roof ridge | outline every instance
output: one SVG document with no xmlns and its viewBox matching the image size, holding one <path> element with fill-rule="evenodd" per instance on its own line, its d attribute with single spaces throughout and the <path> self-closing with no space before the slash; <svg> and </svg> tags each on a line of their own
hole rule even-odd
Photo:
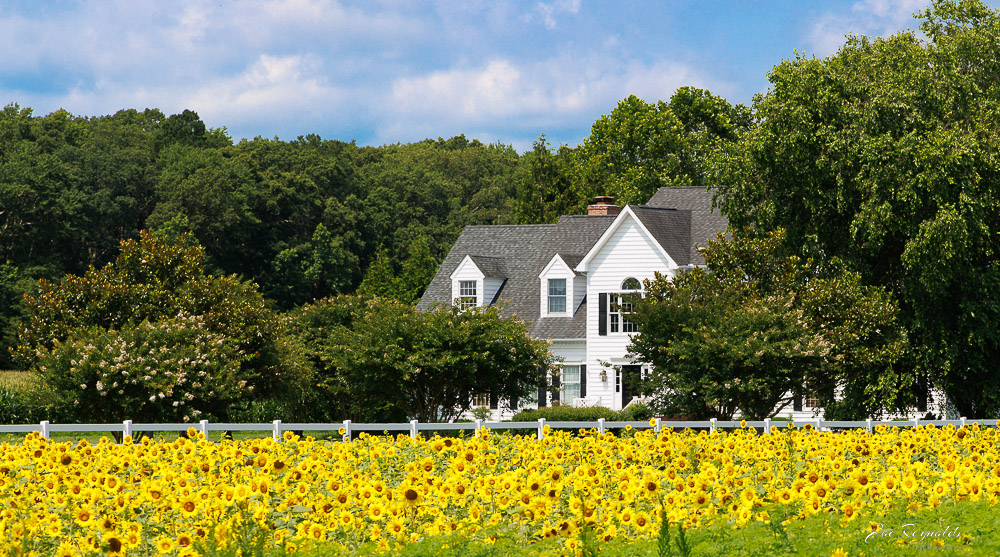
<svg viewBox="0 0 1000 557">
<path fill-rule="evenodd" d="M 661 207 L 645 205 L 632 205 L 631 207 L 646 209 L 656 210 L 677 211 L 689 211 L 692 209 L 684 209 L 673 207 Z"/>
<path fill-rule="evenodd" d="M 558 225 L 554 224 L 521 224 L 517 225 L 511 224 L 480 224 L 478 225 L 466 225 L 466 228 L 495 228 L 499 227 L 512 228 L 545 227 L 554 227 Z"/>
</svg>

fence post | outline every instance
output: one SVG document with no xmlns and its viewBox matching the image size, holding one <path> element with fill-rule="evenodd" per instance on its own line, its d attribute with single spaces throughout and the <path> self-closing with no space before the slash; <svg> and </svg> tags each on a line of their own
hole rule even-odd
<svg viewBox="0 0 1000 557">
<path fill-rule="evenodd" d="M 961 427 L 965 427 L 966 425 L 966 417 L 960 417 Z"/>
<path fill-rule="evenodd" d="M 597 421 L 599 434 L 603 435 L 605 432 L 605 424 L 604 426 L 605 421 L 604 418 L 599 418 Z"/>
<path fill-rule="evenodd" d="M 871 417 L 866 419 L 866 425 L 867 431 L 870 435 L 872 432 L 872 421 Z"/>
<path fill-rule="evenodd" d="M 50 422 L 48 420 L 40 421 L 40 433 L 43 438 L 48 439 L 50 438 L 49 430 L 49 426 Z"/>
<path fill-rule="evenodd" d="M 545 418 L 538 418 L 537 435 L 537 439 L 542 440 L 544 436 L 544 432 Z"/>
<path fill-rule="evenodd" d="M 476 429 L 474 433 L 474 437 L 479 437 L 480 433 L 480 429 L 482 428 L 482 419 L 477 418 L 475 421 L 475 425 Z"/>
<path fill-rule="evenodd" d="M 412 439 L 416 439 L 418 435 L 418 420 L 415 419 L 410 421 L 410 435 Z"/>
<path fill-rule="evenodd" d="M 717 424 L 717 418 L 711 418 L 710 421 L 710 430 L 711 434 L 716 432 Z"/>
<path fill-rule="evenodd" d="M 200 421 L 200 429 L 204 436 L 205 441 L 209 441 L 209 422 L 206 418 Z"/>
<path fill-rule="evenodd" d="M 343 442 L 351 442 L 351 420 L 344 420 L 343 424 L 344 430 L 343 438 Z"/>
<path fill-rule="evenodd" d="M 273 424 L 273 441 L 281 441 L 281 420 L 275 420 L 271 423 Z"/>
<path fill-rule="evenodd" d="M 764 421 L 764 433 L 767 434 L 771 434 L 771 419 L 769 418 L 765 418 Z"/>
<path fill-rule="evenodd" d="M 914 428 L 920 427 L 919 426 L 919 422 L 920 418 L 918 417 L 917 417 L 913 419 Z"/>
<path fill-rule="evenodd" d="M 133 424 L 132 420 L 123 420 L 123 432 L 122 443 L 126 437 L 132 437 L 132 424 Z"/>
<path fill-rule="evenodd" d="M 821 430 L 821 418 L 816 418 L 815 420 L 816 424 L 815 431 L 820 432 Z"/>
<path fill-rule="evenodd" d="M 657 417 L 655 420 L 654 430 L 658 435 L 660 432 L 662 427 L 661 418 Z"/>
</svg>

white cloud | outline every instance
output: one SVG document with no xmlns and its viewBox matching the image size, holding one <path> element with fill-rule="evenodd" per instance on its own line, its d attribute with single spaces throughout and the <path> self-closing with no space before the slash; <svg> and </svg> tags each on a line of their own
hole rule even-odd
<svg viewBox="0 0 1000 557">
<path fill-rule="evenodd" d="M 527 16 L 528 21 L 532 21 L 535 16 L 539 17 L 546 28 L 552 30 L 557 26 L 557 16 L 563 13 L 568 13 L 575 14 L 579 12 L 580 6 L 580 0 L 555 0 L 557 1 L 547 3 L 543 2 L 538 2 L 535 7 L 534 13 Z"/>
<path fill-rule="evenodd" d="M 811 52 L 806 53 L 824 57 L 833 54 L 844 44 L 846 35 L 857 34 L 869 36 L 888 36 L 908 28 L 915 30 L 918 26 L 912 15 L 926 6 L 928 0 L 862 0 L 852 5 L 849 13 L 824 13 L 810 27 L 807 40 Z"/>
<path fill-rule="evenodd" d="M 618 101 L 633 93 L 649 101 L 669 98 L 679 87 L 687 85 L 708 88 L 717 94 L 725 94 L 731 86 L 712 80 L 686 64 L 666 61 L 650 64 L 624 61 L 596 55 L 582 58 L 560 57 L 534 62 L 516 62 L 505 59 L 493 60 L 479 67 L 435 72 L 422 76 L 397 80 L 393 85 L 390 97 L 384 104 L 393 107 L 378 135 L 385 141 L 407 140 L 448 135 L 493 123 L 494 130 L 504 129 L 532 137 L 552 127 L 560 128 L 587 125 L 614 107 Z"/>
<path fill-rule="evenodd" d="M 261 55 L 253 64 L 240 74 L 207 81 L 186 95 L 183 102 L 185 106 L 196 106 L 203 117 L 224 122 L 244 120 L 252 116 L 268 119 L 301 117 L 304 113 L 312 115 L 326 112 L 325 107 L 343 102 L 346 95 L 344 91 L 329 84 L 322 75 L 321 64 L 312 58 L 298 55 L 286 56 Z"/>
</svg>

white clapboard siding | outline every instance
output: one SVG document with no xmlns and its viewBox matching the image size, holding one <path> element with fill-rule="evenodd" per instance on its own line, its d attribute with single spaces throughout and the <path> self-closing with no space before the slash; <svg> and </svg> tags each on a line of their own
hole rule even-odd
<svg viewBox="0 0 1000 557">
<path fill-rule="evenodd" d="M 630 334 L 609 332 L 604 336 L 599 335 L 599 294 L 620 292 L 622 282 L 627 278 L 634 278 L 640 281 L 653 278 L 656 271 L 673 277 L 674 270 L 653 239 L 646 234 L 632 216 L 628 215 L 589 263 L 587 275 L 587 348 L 588 380 L 588 397 L 600 398 L 601 404 L 617 410 L 621 408 L 620 393 L 615 393 L 615 378 L 613 369 L 606 369 L 608 382 L 600 381 L 601 362 L 619 365 L 631 363 L 626 359 L 627 347 L 630 341 Z"/>
</svg>

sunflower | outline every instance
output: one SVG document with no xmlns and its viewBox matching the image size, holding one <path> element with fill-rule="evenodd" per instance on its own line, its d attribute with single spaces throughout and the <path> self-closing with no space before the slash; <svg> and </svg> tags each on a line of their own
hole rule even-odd
<svg viewBox="0 0 1000 557">
<path fill-rule="evenodd" d="M 74 513 L 74 519 L 78 525 L 83 526 L 88 526 L 93 518 L 93 515 L 89 509 L 85 507 L 79 507 Z"/>
<path fill-rule="evenodd" d="M 169 553 L 173 549 L 174 545 L 172 540 L 166 537 L 162 537 L 157 540 L 155 546 L 157 551 L 163 554 Z"/>
</svg>

